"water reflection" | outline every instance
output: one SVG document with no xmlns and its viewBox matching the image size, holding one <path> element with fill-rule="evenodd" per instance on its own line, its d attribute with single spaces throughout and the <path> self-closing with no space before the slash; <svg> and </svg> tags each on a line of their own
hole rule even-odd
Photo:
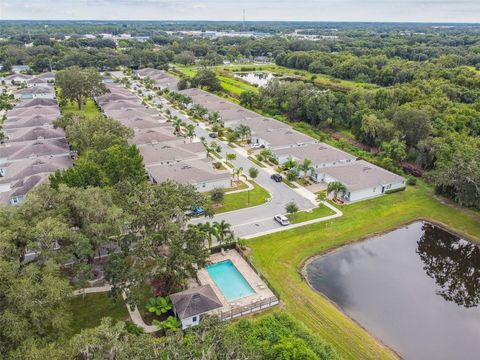
<svg viewBox="0 0 480 360">
<path fill-rule="evenodd" d="M 266 86 L 269 81 L 275 77 L 272 73 L 268 72 L 253 72 L 251 73 L 237 73 L 235 76 L 240 78 L 252 84 L 259 86 Z"/>
<path fill-rule="evenodd" d="M 444 231 L 433 225 L 426 223 L 423 227 L 423 234 L 418 242 L 418 247 L 417 252 L 424 264 L 423 268 L 428 276 L 434 279 L 436 284 L 441 288 L 436 293 L 442 296 L 445 300 L 454 302 L 460 306 L 471 307 L 479 306 L 480 298 L 480 247 L 470 242 L 464 240 L 448 232 Z"/>
<path fill-rule="evenodd" d="M 324 294 L 334 302 L 346 313 L 406 359 L 446 359 L 478 360 L 478 345 L 480 341 L 480 247 L 430 224 L 418 222 L 380 236 L 339 249 L 331 253 L 314 258 L 306 267 L 307 276 L 312 287 Z"/>
</svg>

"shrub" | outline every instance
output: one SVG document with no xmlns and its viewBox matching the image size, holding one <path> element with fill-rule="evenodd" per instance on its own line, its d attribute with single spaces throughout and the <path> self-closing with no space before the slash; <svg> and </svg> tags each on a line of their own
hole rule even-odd
<svg viewBox="0 0 480 360">
<path fill-rule="evenodd" d="M 407 182 L 407 185 L 415 186 L 417 184 L 417 180 L 416 178 L 411 176 L 411 177 L 408 178 L 406 184 Z"/>
</svg>

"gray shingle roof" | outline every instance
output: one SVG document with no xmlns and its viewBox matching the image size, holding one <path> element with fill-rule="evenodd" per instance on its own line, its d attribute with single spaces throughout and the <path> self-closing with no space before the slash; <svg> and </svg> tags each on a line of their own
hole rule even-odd
<svg viewBox="0 0 480 360">
<path fill-rule="evenodd" d="M 205 285 L 203 286 L 186 290 L 169 296 L 176 311 L 177 315 L 181 320 L 206 313 L 207 312 L 223 307 L 222 303 L 215 294 L 210 285 Z"/>
<path fill-rule="evenodd" d="M 169 164 L 170 165 L 160 165 L 148 166 L 147 169 L 148 173 L 154 178 L 157 183 L 160 183 L 169 180 L 188 185 L 194 185 L 203 182 L 218 180 L 227 180 L 231 177 L 230 172 L 223 170 L 215 170 L 211 162 L 206 159 L 201 159 Z"/>
<path fill-rule="evenodd" d="M 313 165 L 317 164 L 321 164 L 344 161 L 348 160 L 352 161 L 356 159 L 356 157 L 345 152 L 323 143 L 317 144 L 310 144 L 303 146 L 290 148 L 286 148 L 274 151 L 275 154 L 279 155 L 289 155 L 301 161 L 305 159 L 311 160 Z"/>
<path fill-rule="evenodd" d="M 36 99 L 35 99 L 23 101 L 16 105 L 16 108 L 24 108 L 36 106 L 52 106 L 57 107 L 58 105 L 56 100 L 52 99 L 46 99 L 38 98 Z M 36 89 L 41 89 L 39 90 L 45 89 L 49 91 L 49 92 L 53 92 L 53 88 L 45 88 L 38 87 L 34 88 L 30 88 L 22 89 L 21 91 L 25 90 Z"/>
<path fill-rule="evenodd" d="M 391 172 L 367 162 L 363 160 L 361 160 L 349 165 L 326 168 L 323 172 L 343 183 L 349 191 L 355 191 L 382 185 L 392 184 L 404 181 L 404 178 Z"/>
</svg>

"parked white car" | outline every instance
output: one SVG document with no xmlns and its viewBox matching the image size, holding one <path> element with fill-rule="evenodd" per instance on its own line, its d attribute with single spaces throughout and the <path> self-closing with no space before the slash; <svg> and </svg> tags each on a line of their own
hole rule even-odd
<svg viewBox="0 0 480 360">
<path fill-rule="evenodd" d="M 261 148 L 261 145 L 258 143 L 252 143 L 251 146 L 252 149 L 257 149 Z"/>
<path fill-rule="evenodd" d="M 274 218 L 274 220 L 278 222 L 279 224 L 283 226 L 287 226 L 291 224 L 290 223 L 288 219 L 285 215 L 275 215 Z"/>
</svg>

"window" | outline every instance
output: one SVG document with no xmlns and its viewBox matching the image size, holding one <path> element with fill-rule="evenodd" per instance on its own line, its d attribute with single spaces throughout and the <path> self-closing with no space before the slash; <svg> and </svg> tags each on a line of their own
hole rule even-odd
<svg viewBox="0 0 480 360">
<path fill-rule="evenodd" d="M 374 187 L 373 190 L 373 192 L 376 192 L 376 187 Z"/>
<path fill-rule="evenodd" d="M 196 322 L 197 320 L 197 316 L 194 316 L 192 319 L 193 322 Z"/>
</svg>

